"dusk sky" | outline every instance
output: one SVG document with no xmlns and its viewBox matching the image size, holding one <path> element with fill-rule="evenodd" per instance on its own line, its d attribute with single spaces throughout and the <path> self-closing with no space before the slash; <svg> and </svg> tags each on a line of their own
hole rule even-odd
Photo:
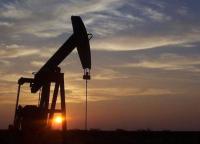
<svg viewBox="0 0 200 144">
<path fill-rule="evenodd" d="M 88 32 L 93 34 L 93 38 L 90 41 L 92 53 L 92 68 L 91 73 L 92 79 L 88 85 L 88 128 L 111 129 L 118 129 L 116 128 L 131 130 L 145 129 L 158 130 L 200 130 L 200 17 L 200 0 L 0 0 L 0 128 L 7 128 L 8 124 L 12 123 L 14 115 L 14 107 L 16 99 L 17 85 L 17 81 L 21 76 L 26 77 L 33 77 L 32 72 L 37 72 L 40 68 L 69 37 L 72 34 L 71 15 L 78 15 L 82 17 Z M 84 128 L 85 92 L 85 82 L 82 78 L 83 71 L 76 50 L 71 55 L 64 60 L 60 66 L 65 74 L 65 84 L 67 107 L 67 114 L 69 118 L 68 126 L 71 130 L 76 128 L 80 129 Z M 29 85 L 23 87 L 20 103 L 23 105 L 30 104 L 37 104 L 38 94 L 30 94 Z"/>
</svg>

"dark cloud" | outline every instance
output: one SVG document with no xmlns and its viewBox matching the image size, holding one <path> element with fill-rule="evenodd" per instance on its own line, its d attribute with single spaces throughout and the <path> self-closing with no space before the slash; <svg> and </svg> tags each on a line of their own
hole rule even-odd
<svg viewBox="0 0 200 144">
<path fill-rule="evenodd" d="M 190 2 L 190 4 L 186 1 L 178 1 L 174 2 L 168 1 L 162 2 L 154 0 L 148 2 L 139 0 L 129 1 L 128 0 L 121 2 L 116 0 L 108 1 L 100 0 L 102 1 L 60 1 L 58 2 L 53 0 L 49 1 L 33 1 L 29 0 L 27 1 L 21 0 L 23 1 L 11 1 L 7 2 L 3 1 L 0 9 L 1 13 L 0 22 L 0 28 L 2 32 L 1 37 L 1 42 L 8 44 L 20 44 L 40 46 L 48 43 L 55 46 L 54 43 L 62 42 L 63 40 L 63 35 L 69 35 L 72 31 L 70 20 L 71 15 L 77 14 L 82 16 L 88 28 L 88 31 L 94 34 L 96 39 L 103 38 L 102 42 L 110 37 L 128 37 L 132 39 L 145 38 L 149 41 L 148 37 L 160 37 L 164 39 L 177 41 L 180 43 L 187 39 L 189 34 L 195 37 L 195 41 L 200 40 L 195 36 L 199 34 L 199 20 L 197 19 L 199 11 L 194 4 L 199 2 Z M 64 39 L 68 39 L 65 36 Z M 182 36 L 185 35 L 185 38 Z"/>
</svg>

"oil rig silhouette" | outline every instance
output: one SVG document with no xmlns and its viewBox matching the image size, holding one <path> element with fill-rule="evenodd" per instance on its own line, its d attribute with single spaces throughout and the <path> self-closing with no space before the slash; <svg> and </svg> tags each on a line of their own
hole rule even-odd
<svg viewBox="0 0 200 144">
<path fill-rule="evenodd" d="M 55 113 L 61 113 L 63 118 L 62 125 L 62 131 L 65 132 L 67 128 L 66 113 L 65 93 L 64 78 L 64 73 L 61 72 L 61 68 L 57 66 L 62 62 L 75 48 L 77 48 L 78 54 L 84 71 L 83 78 L 86 82 L 86 97 L 87 95 L 87 80 L 90 80 L 91 58 L 90 46 L 89 41 L 92 37 L 92 34 L 88 34 L 85 27 L 83 22 L 80 16 L 71 16 L 71 18 L 73 29 L 73 33 L 68 39 L 56 52 L 40 69 L 36 74 L 35 72 L 34 78 L 27 78 L 21 77 L 18 81 L 18 87 L 16 104 L 13 124 L 9 126 L 10 128 L 18 131 L 22 131 L 25 133 L 31 133 L 51 128 L 52 126 L 52 120 Z M 20 90 L 22 85 L 27 83 L 30 84 L 30 92 L 33 93 L 39 92 L 41 89 L 41 94 L 38 100 L 39 101 L 38 105 L 27 105 L 23 107 L 19 104 Z M 61 103 L 61 109 L 56 109 L 56 104 L 59 93 L 60 93 Z M 52 83 L 56 84 L 55 85 L 51 103 L 50 100 L 50 88 Z M 87 117 L 86 119 L 85 125 L 87 130 Z M 86 106 L 86 115 L 87 113 L 87 104 Z"/>
</svg>

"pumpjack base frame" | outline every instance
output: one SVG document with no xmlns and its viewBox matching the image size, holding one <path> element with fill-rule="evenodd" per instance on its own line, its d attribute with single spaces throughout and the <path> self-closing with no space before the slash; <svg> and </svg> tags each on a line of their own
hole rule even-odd
<svg viewBox="0 0 200 144">
<path fill-rule="evenodd" d="M 65 94 L 64 75 L 64 73 L 56 72 L 52 72 L 54 73 L 48 73 L 44 75 L 42 80 L 43 85 L 41 89 L 42 90 L 41 95 L 41 99 L 39 99 L 39 103 L 38 108 L 42 113 L 42 118 L 44 125 L 47 125 L 44 127 L 48 127 L 48 128 L 52 126 L 52 120 L 55 113 L 61 113 L 62 115 L 63 120 L 62 123 L 62 129 L 64 133 L 67 129 L 66 111 Z M 18 82 L 19 86 L 18 87 L 18 91 L 16 103 L 16 107 L 14 119 L 14 127 L 18 129 L 19 129 L 22 122 L 21 119 L 23 119 L 23 115 L 19 115 L 19 106 L 21 110 L 21 108 L 19 104 L 19 100 L 21 85 L 23 85 L 25 83 L 30 83 L 30 87 L 34 81 L 30 78 L 20 78 Z M 55 83 L 55 85 L 53 93 L 52 101 L 49 110 L 50 92 L 51 83 Z M 60 91 L 61 105 L 61 109 L 56 109 L 56 104 L 59 93 Z"/>
</svg>

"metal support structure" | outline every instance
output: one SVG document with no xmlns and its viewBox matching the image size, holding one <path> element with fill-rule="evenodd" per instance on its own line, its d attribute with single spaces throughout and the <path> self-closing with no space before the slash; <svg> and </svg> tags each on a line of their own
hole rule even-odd
<svg viewBox="0 0 200 144">
<path fill-rule="evenodd" d="M 42 90 L 42 97 L 46 97 L 45 98 L 43 101 L 41 98 L 40 107 L 40 108 L 44 110 L 45 115 L 44 120 L 46 120 L 46 123 L 47 127 L 51 127 L 52 125 L 52 120 L 55 112 L 56 113 L 61 113 L 63 118 L 62 125 L 62 130 L 65 131 L 66 131 L 67 127 L 66 114 L 65 94 L 64 79 L 64 73 L 55 73 L 53 78 L 51 78 L 49 79 L 47 84 L 43 85 Z M 52 82 L 55 82 L 55 86 L 54 90 L 53 95 L 51 106 L 50 110 L 48 107 L 49 107 L 50 90 L 50 86 Z M 56 103 L 59 91 L 60 89 L 61 104 L 61 108 L 60 110 L 56 109 Z"/>
<path fill-rule="evenodd" d="M 50 93 L 50 88 L 51 82 L 47 82 L 43 85 L 42 90 L 42 92 L 41 96 L 42 94 L 41 98 L 43 99 L 41 99 L 39 108 L 42 112 L 44 114 L 44 118 L 46 121 L 45 120 L 46 125 L 48 121 L 47 122 L 48 114 L 49 101 Z"/>
<path fill-rule="evenodd" d="M 53 95 L 52 102 L 50 110 L 49 117 L 50 121 L 49 122 L 50 124 L 48 125 L 52 126 L 52 121 L 55 111 L 56 104 L 57 98 L 58 93 L 60 84 L 57 82 L 55 85 L 54 91 Z"/>
<path fill-rule="evenodd" d="M 18 125 L 17 122 L 16 118 L 17 114 L 17 110 L 19 102 L 19 99 L 21 86 L 22 85 L 18 84 L 17 96 L 15 109 L 14 120 L 14 124 L 15 126 Z M 17 127 L 18 127 L 19 126 L 17 126 Z"/>
</svg>

